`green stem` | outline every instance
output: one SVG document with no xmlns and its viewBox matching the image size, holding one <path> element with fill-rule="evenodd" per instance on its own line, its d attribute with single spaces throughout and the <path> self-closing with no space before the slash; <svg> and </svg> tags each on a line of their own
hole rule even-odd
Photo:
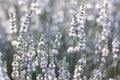
<svg viewBox="0 0 120 80">
<path fill-rule="evenodd" d="M 117 80 L 117 66 L 114 67 L 115 75 L 115 80 Z"/>
</svg>

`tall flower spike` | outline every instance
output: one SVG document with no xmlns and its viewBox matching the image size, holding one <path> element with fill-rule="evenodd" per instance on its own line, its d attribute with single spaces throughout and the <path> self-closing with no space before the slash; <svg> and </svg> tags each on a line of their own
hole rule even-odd
<svg viewBox="0 0 120 80">
<path fill-rule="evenodd" d="M 37 75 L 36 80 L 43 80 L 42 74 L 38 74 L 38 77 Z"/>
<path fill-rule="evenodd" d="M 16 18 L 15 9 L 13 7 L 9 9 L 9 13 L 10 21 L 10 25 L 11 33 L 16 33 L 17 32 L 16 23 Z"/>
<path fill-rule="evenodd" d="M 58 50 L 60 46 L 60 40 L 62 36 L 60 32 L 58 32 L 55 37 L 55 39 L 53 45 L 52 54 L 54 55 L 58 55 Z"/>
<path fill-rule="evenodd" d="M 75 67 L 73 78 L 73 80 L 82 80 L 82 76 L 84 71 L 84 68 L 86 64 L 84 61 L 83 57 L 82 59 L 79 59 Z"/>
<path fill-rule="evenodd" d="M 29 46 L 28 47 L 27 59 L 28 58 L 27 64 L 28 62 L 27 67 L 27 71 L 29 74 L 34 72 L 35 70 L 35 63 L 34 65 L 35 57 L 36 53 L 35 52 L 34 44 L 32 34 L 30 34 L 28 40 L 29 38 L 28 42 Z"/>
<path fill-rule="evenodd" d="M 80 7 L 80 11 L 78 15 L 78 36 L 77 36 L 79 40 L 78 46 L 76 46 L 80 49 L 77 51 L 83 50 L 81 51 L 86 50 L 86 44 L 85 31 L 84 32 L 85 26 L 85 19 L 86 21 L 85 14 L 85 2 L 83 1 L 81 6 Z"/>
<path fill-rule="evenodd" d="M 72 14 L 73 15 L 71 25 L 72 26 L 69 31 L 69 37 L 75 37 L 77 32 L 76 29 L 77 31 L 77 19 L 76 12 L 73 11 Z"/>
<path fill-rule="evenodd" d="M 106 0 L 104 0 L 104 1 L 100 9 L 100 12 L 98 13 L 100 13 L 98 18 L 97 21 L 99 25 L 99 22 L 101 26 L 102 24 L 103 31 L 102 29 L 101 38 L 103 42 L 107 42 L 110 36 L 110 32 L 111 28 L 110 29 L 111 25 L 111 21 L 109 17 L 110 16 L 112 16 L 108 14 L 108 9 L 109 11 L 108 3 L 110 3 Z"/>
<path fill-rule="evenodd" d="M 77 15 L 75 11 L 73 11 L 72 16 L 72 20 L 70 29 L 68 34 L 71 39 L 71 43 L 69 44 L 72 46 L 68 47 L 67 52 L 68 53 L 74 53 L 74 47 L 77 45 L 75 44 L 74 44 L 76 37 L 76 36 L 78 32 L 77 27 L 78 29 L 78 25 L 76 24 L 78 24 L 77 20 L 77 16 L 75 15 Z"/>
<path fill-rule="evenodd" d="M 20 32 L 26 33 L 28 30 L 28 28 L 32 14 L 33 10 L 33 8 L 30 8 L 30 9 L 26 15 L 25 14 L 25 18 L 23 18 L 22 24 L 20 30 Z"/>
<path fill-rule="evenodd" d="M 45 49 L 46 48 L 45 39 L 45 35 L 43 33 L 40 38 L 40 42 L 38 44 L 38 48 L 37 53 L 38 51 L 38 55 L 37 59 L 38 57 L 37 62 L 41 64 L 39 64 L 40 66 L 41 69 L 42 67 L 42 71 L 44 74 L 46 67 L 47 69 L 48 59 L 48 55 Z"/>
</svg>

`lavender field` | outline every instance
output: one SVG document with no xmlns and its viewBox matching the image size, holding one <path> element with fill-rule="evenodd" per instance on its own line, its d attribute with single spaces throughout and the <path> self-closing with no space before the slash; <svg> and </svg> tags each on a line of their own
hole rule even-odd
<svg viewBox="0 0 120 80">
<path fill-rule="evenodd" d="M 120 80 L 120 0 L 0 0 L 0 80 Z"/>
</svg>

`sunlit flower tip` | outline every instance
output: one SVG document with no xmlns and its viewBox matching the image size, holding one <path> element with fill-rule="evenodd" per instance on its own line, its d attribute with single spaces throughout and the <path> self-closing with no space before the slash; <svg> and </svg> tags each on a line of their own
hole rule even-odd
<svg viewBox="0 0 120 80">
<path fill-rule="evenodd" d="M 15 15 L 15 8 L 13 7 L 12 6 L 9 10 L 9 16 L 13 18 L 11 19 L 15 19 L 12 17 L 15 17 L 16 13 Z"/>
<path fill-rule="evenodd" d="M 44 46 L 46 44 L 42 41 L 40 41 L 38 45 L 39 46 Z"/>
<path fill-rule="evenodd" d="M 11 42 L 12 46 L 17 46 L 17 41 L 15 40 Z"/>
<path fill-rule="evenodd" d="M 114 54 L 113 57 L 113 59 L 118 59 L 119 56 L 116 54 Z"/>
<path fill-rule="evenodd" d="M 96 21 L 98 24 L 102 21 L 101 20 L 100 18 L 97 18 Z"/>
<path fill-rule="evenodd" d="M 70 47 L 67 49 L 67 53 L 74 53 L 74 48 L 72 47 Z"/>
<path fill-rule="evenodd" d="M 74 52 L 79 52 L 80 50 L 80 49 L 77 45 L 74 49 Z"/>
</svg>

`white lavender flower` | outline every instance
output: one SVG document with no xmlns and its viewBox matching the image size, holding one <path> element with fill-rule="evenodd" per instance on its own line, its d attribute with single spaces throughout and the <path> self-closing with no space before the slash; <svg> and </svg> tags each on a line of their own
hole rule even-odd
<svg viewBox="0 0 120 80">
<path fill-rule="evenodd" d="M 10 8 L 9 13 L 10 21 L 10 25 L 11 33 L 16 33 L 17 32 L 16 21 L 16 17 L 15 10 L 12 6 L 12 8 Z"/>
</svg>

